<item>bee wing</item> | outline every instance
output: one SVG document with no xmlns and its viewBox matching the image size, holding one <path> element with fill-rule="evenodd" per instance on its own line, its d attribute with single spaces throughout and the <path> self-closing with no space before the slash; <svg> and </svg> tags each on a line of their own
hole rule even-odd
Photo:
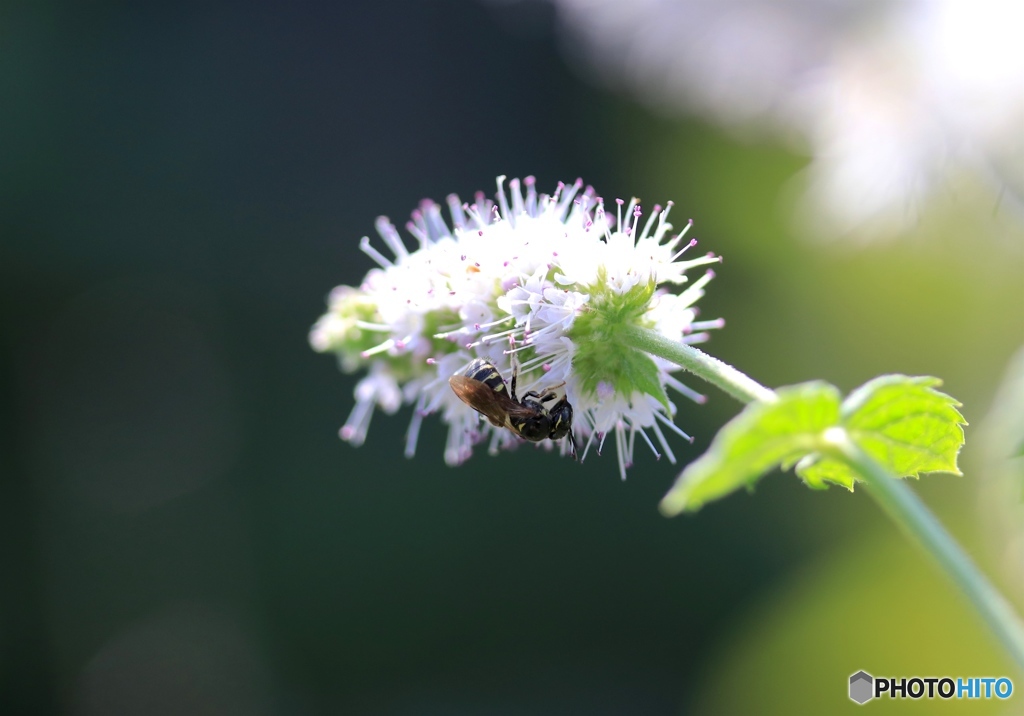
<svg viewBox="0 0 1024 716">
<path fill-rule="evenodd" d="M 507 414 L 514 417 L 527 418 L 533 418 L 543 414 L 535 408 L 512 402 L 514 401 L 509 400 L 509 405 L 506 409 Z"/>
<path fill-rule="evenodd" d="M 455 375 L 450 378 L 449 383 L 454 393 L 466 404 L 488 419 L 491 424 L 497 427 L 505 427 L 508 414 L 513 409 L 520 408 L 507 395 L 495 392 L 492 388 L 477 380 L 461 375 Z"/>
</svg>

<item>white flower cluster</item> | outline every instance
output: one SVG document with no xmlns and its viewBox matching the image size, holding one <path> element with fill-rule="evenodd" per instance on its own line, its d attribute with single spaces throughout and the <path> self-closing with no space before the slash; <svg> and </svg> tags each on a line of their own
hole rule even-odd
<svg viewBox="0 0 1024 716">
<path fill-rule="evenodd" d="M 902 2 L 863 2 L 859 0 L 720 0 L 647 0 L 625 3 L 614 0 L 551 0 L 569 40 L 566 49 L 606 80 L 660 108 L 700 114 L 745 134 L 772 131 L 812 156 L 801 180 L 807 190 L 802 204 L 808 230 L 822 238 L 850 235 L 865 239 L 896 235 L 918 224 L 923 209 L 936 199 L 946 206 L 965 178 L 987 189 L 1024 217 L 1024 56 L 1019 39 L 1024 22 L 1024 3 L 1001 0 L 910 0 Z"/>
<path fill-rule="evenodd" d="M 470 457 L 474 443 L 487 442 L 492 453 L 523 441 L 509 430 L 490 425 L 453 393 L 447 380 L 477 357 L 491 362 L 508 381 L 516 369 L 519 393 L 558 385 L 575 409 L 574 429 L 583 457 L 613 434 L 622 477 L 631 461 L 637 434 L 658 454 L 648 431 L 671 461 L 675 461 L 662 427 L 688 438 L 671 420 L 675 411 L 664 392 L 666 386 L 693 400 L 703 399 L 670 374 L 677 367 L 629 348 L 614 339 L 617 328 L 638 324 L 679 342 L 694 343 L 707 339 L 706 329 L 721 327 L 721 321 L 696 322 L 694 304 L 713 275 L 711 270 L 676 294 L 660 286 L 686 284 L 686 270 L 720 260 L 709 255 L 681 261 L 682 254 L 697 242 L 682 239 L 690 224 L 679 234 L 671 234 L 667 208 L 656 207 L 641 228 L 639 204 L 619 202 L 616 220 L 606 215 L 602 200 L 579 180 L 570 186 L 560 184 L 552 197 L 537 192 L 532 178 L 510 180 L 508 193 L 500 176 L 496 204 L 477 193 L 475 204 L 465 205 L 454 195 L 447 200 L 452 226 L 447 224 L 438 205 L 425 200 L 406 226 L 419 245 L 411 252 L 387 218 L 378 219 L 377 230 L 393 258 L 384 255 L 364 237 L 360 248 L 378 263 L 359 288 L 340 286 L 330 294 L 329 308 L 312 329 L 309 340 L 316 351 L 337 353 L 345 370 L 369 369 L 355 389 L 356 406 L 339 434 L 354 445 L 363 443 L 375 406 L 393 414 L 404 403 L 413 405 L 414 414 L 406 439 L 406 456 L 414 453 L 423 416 L 437 413 L 449 426 L 445 460 L 456 465 Z M 639 373 L 657 377 L 639 386 L 629 379 Z M 560 441 L 563 455 L 569 451 L 567 440 Z"/>
</svg>

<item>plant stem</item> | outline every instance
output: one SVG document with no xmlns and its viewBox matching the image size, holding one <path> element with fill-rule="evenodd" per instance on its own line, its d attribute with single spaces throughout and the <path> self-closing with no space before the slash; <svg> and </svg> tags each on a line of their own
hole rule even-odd
<svg viewBox="0 0 1024 716">
<path fill-rule="evenodd" d="M 971 559 L 905 482 L 893 476 L 851 440 L 844 430 L 830 430 L 826 437 L 832 456 L 850 466 L 864 481 L 867 491 L 903 532 L 927 551 L 963 592 L 978 613 L 1020 667 L 1024 669 L 1024 625 L 1012 606 L 977 567 Z M 760 384 L 731 366 L 689 345 L 675 343 L 650 330 L 634 327 L 624 333 L 623 338 L 634 347 L 672 362 L 702 378 L 744 403 L 776 401 L 775 392 Z"/>
<path fill-rule="evenodd" d="M 693 373 L 704 380 L 709 382 L 743 403 L 759 402 L 774 402 L 777 398 L 772 390 L 760 384 L 731 366 L 701 351 L 693 346 L 674 342 L 652 330 L 631 326 L 623 331 L 623 338 L 632 346 L 647 353 L 663 358 Z"/>
<path fill-rule="evenodd" d="M 895 479 L 880 465 L 851 440 L 844 431 L 835 431 L 836 435 L 829 435 L 829 442 L 833 447 L 832 456 L 846 463 L 862 477 L 870 494 L 902 531 L 926 550 L 939 564 L 966 595 L 982 618 L 1019 665 L 1024 669 L 1024 625 L 1011 605 L 977 567 L 968 555 L 903 480 Z"/>
</svg>

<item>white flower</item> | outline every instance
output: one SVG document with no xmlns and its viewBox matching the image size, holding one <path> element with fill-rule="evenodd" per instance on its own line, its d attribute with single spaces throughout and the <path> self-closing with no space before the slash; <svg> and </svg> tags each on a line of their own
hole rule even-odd
<svg viewBox="0 0 1024 716">
<path fill-rule="evenodd" d="M 328 298 L 329 308 L 312 329 L 309 342 L 316 351 L 336 353 L 347 372 L 366 366 L 370 374 L 356 385 L 356 405 L 340 436 L 356 445 L 363 443 L 375 407 L 394 413 L 402 402 L 413 405 L 413 418 L 406 438 L 406 455 L 414 454 L 422 418 L 437 413 L 449 427 L 444 459 L 453 466 L 467 460 L 475 444 L 486 442 L 491 453 L 515 447 L 523 441 L 509 429 L 494 427 L 458 398 L 448 380 L 478 357 L 490 361 L 508 382 L 517 369 L 517 395 L 552 386 L 563 392 L 575 410 L 573 427 L 582 458 L 613 436 L 622 477 L 631 462 L 637 435 L 656 453 L 675 460 L 662 428 L 688 438 L 672 421 L 675 409 L 665 393 L 666 386 L 695 401 L 703 398 L 670 375 L 677 367 L 633 349 L 615 338 L 622 327 L 636 325 L 652 329 L 673 340 L 692 343 L 707 339 L 706 329 L 721 327 L 721 321 L 697 322 L 694 305 L 713 274 L 709 271 L 677 295 L 658 286 L 686 284 L 688 269 L 720 260 L 710 255 L 680 260 L 695 243 L 682 238 L 691 225 L 672 235 L 667 209 L 656 207 L 641 227 L 640 205 L 619 203 L 616 220 L 606 215 L 603 201 L 579 181 L 570 186 L 560 184 L 552 197 L 537 193 L 532 178 L 510 181 L 508 194 L 499 176 L 497 205 L 478 194 L 476 203 L 464 206 L 455 195 L 449 197 L 450 228 L 437 205 L 425 200 L 407 227 L 419 245 L 411 252 L 386 218 L 379 219 L 376 226 L 393 259 L 364 238 L 360 247 L 378 263 L 359 288 L 337 287 Z M 562 455 L 570 451 L 567 439 L 559 441 Z"/>
<path fill-rule="evenodd" d="M 891 236 L 914 226 L 934 196 L 949 198 L 964 184 L 991 190 L 993 204 L 1009 205 L 1011 215 L 1024 216 L 1024 58 L 1019 31 L 1024 25 L 1024 4 L 999 0 L 912 0 L 904 2 L 861 2 L 857 0 L 722 0 L 710 3 L 704 0 L 552 0 L 566 35 L 571 58 L 596 69 L 598 76 L 656 106 L 701 115 L 745 134 L 771 131 L 812 157 L 801 179 L 805 225 L 820 238 L 851 235 L 864 239 Z"/>
<path fill-rule="evenodd" d="M 828 229 L 853 234 L 863 226 L 877 235 L 892 235 L 917 222 L 929 199 L 968 177 L 1019 205 L 1024 196 L 1024 59 L 1019 37 L 1024 18 L 1024 5 L 993 0 L 966 3 L 954 0 L 894 4 L 875 31 L 836 46 L 831 64 L 806 91 L 813 113 L 806 116 L 805 130 L 814 156 L 806 174 L 808 223 L 828 219 Z"/>
</svg>

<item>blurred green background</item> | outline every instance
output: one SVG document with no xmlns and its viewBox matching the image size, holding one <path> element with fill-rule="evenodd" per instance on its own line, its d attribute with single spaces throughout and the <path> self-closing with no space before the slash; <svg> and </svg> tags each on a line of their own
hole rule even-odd
<svg viewBox="0 0 1024 716">
<path fill-rule="evenodd" d="M 675 202 L 677 224 L 691 216 L 702 247 L 726 257 L 702 304 L 702 317 L 728 320 L 706 348 L 770 386 L 823 377 L 848 390 L 883 371 L 941 376 L 973 425 L 985 415 L 1006 362 L 1024 337 L 1024 261 L 1020 229 L 986 201 L 945 201 L 901 240 L 862 248 L 802 241 L 793 231 L 786 196 L 805 159 L 770 145 L 736 141 L 703 124 L 656 116 L 577 77 L 560 58 L 551 14 L 532 4 L 511 22 L 507 10 L 461 0 L 382 3 L 9 4 L 0 9 L 0 355 L 4 376 L 0 438 L 0 712 L 7 714 L 632 714 L 839 713 L 856 708 L 845 696 L 848 674 L 1015 675 L 952 586 L 907 544 L 862 492 L 810 492 L 791 475 L 772 475 L 751 495 L 735 495 L 692 516 L 666 521 L 655 508 L 679 469 L 642 453 L 625 483 L 608 456 L 581 465 L 529 450 L 445 468 L 441 425 L 426 420 L 415 461 L 400 456 L 409 413 L 375 417 L 366 445 L 356 450 L 336 437 L 352 405 L 353 378 L 308 348 L 306 335 L 334 284 L 357 283 L 373 263 L 356 246 L 380 213 L 401 224 L 421 198 L 492 191 L 495 175 L 536 175 L 542 190 L 581 175 L 604 196 Z M 969 432 L 962 477 L 933 476 L 914 487 L 999 580 L 999 539 L 981 539 L 977 496 L 985 464 Z M 739 405 L 712 391 L 707 406 L 681 405 L 678 422 L 697 442 L 674 448 L 683 461 L 696 457 Z M 998 713 L 1000 704 L 969 704 L 972 713 Z M 931 705 L 873 703 L 878 712 Z"/>
</svg>

